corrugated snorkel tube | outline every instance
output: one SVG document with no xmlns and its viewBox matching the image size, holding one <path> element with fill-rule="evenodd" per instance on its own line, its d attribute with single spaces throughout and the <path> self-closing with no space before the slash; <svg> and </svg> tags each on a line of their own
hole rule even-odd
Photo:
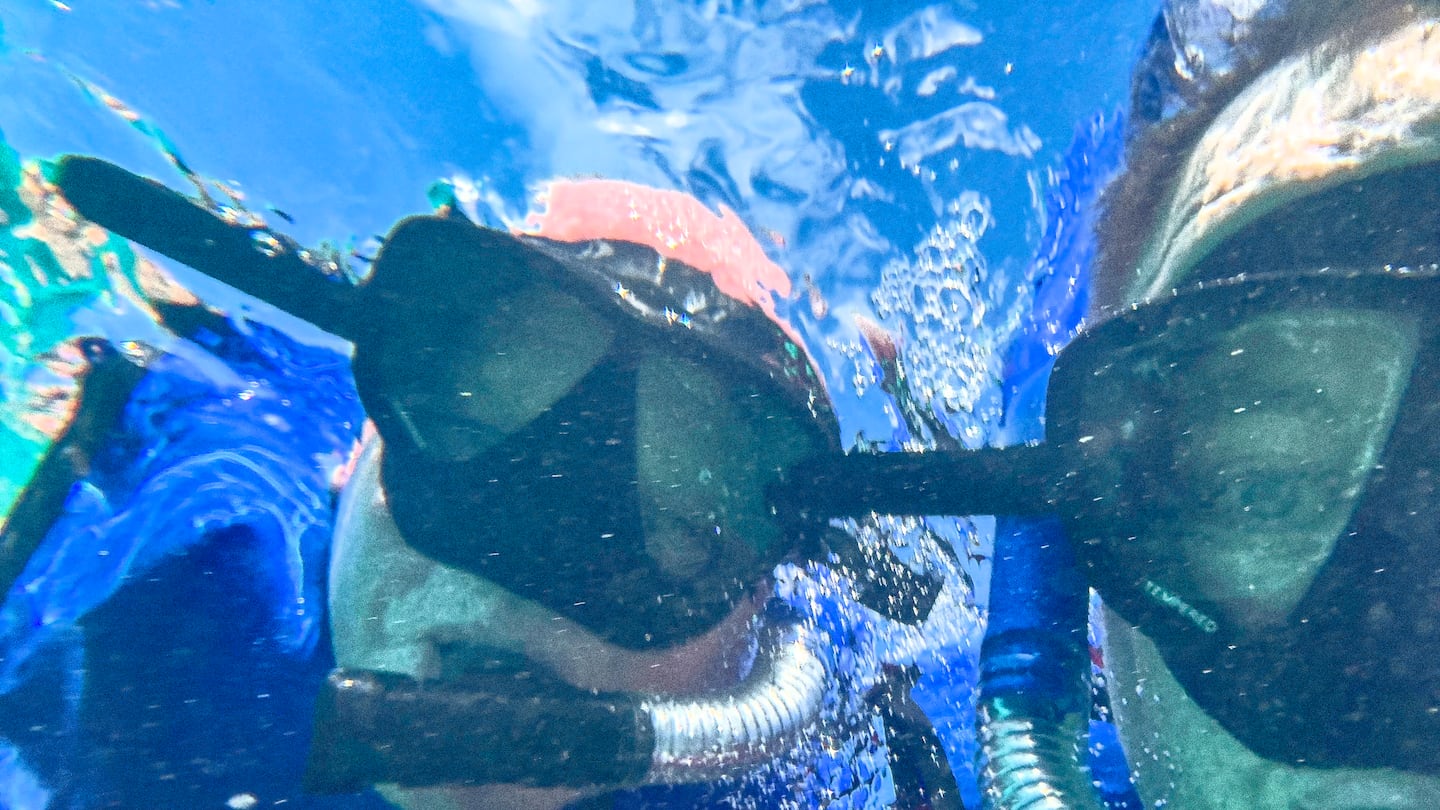
<svg viewBox="0 0 1440 810">
<path fill-rule="evenodd" d="M 1085 765 L 1091 700 L 1087 633 L 1088 593 L 1069 544 L 1056 521 L 1002 519 L 997 521 L 989 624 L 982 648 L 977 716 L 980 748 L 977 766 L 984 807 L 994 810 L 1101 810 L 1102 804 Z"/>
<path fill-rule="evenodd" d="M 736 689 L 695 699 L 659 699 L 642 703 L 654 733 L 654 753 L 647 781 L 667 783 L 709 781 L 767 761 L 789 748 L 804 731 L 816 723 L 830 676 L 824 661 L 816 652 L 819 641 L 812 626 L 794 618 L 786 618 L 765 628 L 751 673 Z"/>
</svg>

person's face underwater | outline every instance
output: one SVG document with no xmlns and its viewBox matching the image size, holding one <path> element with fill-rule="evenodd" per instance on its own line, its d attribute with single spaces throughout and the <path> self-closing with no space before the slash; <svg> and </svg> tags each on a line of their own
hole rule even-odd
<svg viewBox="0 0 1440 810">
<path fill-rule="evenodd" d="M 1194 359 L 1165 420 L 1183 434 L 1173 453 L 1151 471 L 1163 470 L 1173 487 L 1157 481 L 1154 515 L 1140 522 L 1156 537 L 1156 566 L 1184 572 L 1197 592 L 1217 605 L 1218 619 L 1257 631 L 1285 620 L 1310 587 L 1343 534 L 1396 416 L 1417 350 L 1413 328 L 1383 312 L 1336 311 L 1313 319 L 1249 323 Z M 1392 5 L 1407 18 L 1378 36 L 1311 42 L 1261 75 L 1222 109 L 1189 151 L 1162 158 L 1177 161 L 1174 185 L 1126 293 L 1130 301 L 1154 297 L 1191 282 L 1202 264 L 1224 269 L 1226 256 L 1266 257 L 1278 251 L 1232 250 L 1236 236 L 1265 238 L 1253 225 L 1327 191 L 1348 185 L 1372 193 L 1379 173 L 1410 168 L 1433 184 L 1440 147 L 1432 132 L 1440 114 L 1440 34 L 1434 4 Z M 1153 642 L 1107 609 L 1105 655 L 1117 723 L 1145 805 L 1205 810 L 1245 807 L 1261 810 L 1416 810 L 1440 806 L 1440 778 L 1384 768 L 1322 768 L 1265 759 L 1248 749 L 1203 710 L 1178 683 Z M 1346 259 L 1330 255 L 1312 266 L 1313 245 L 1292 255 L 1228 268 L 1233 273 L 1343 266 Z M 1426 262 L 1436 262 L 1435 234 L 1399 239 L 1370 233 L 1375 244 L 1430 245 Z M 1347 224 L 1316 221 L 1311 232 L 1315 244 L 1335 244 L 1328 231 Z M 1375 264 L 1415 262 L 1418 254 L 1373 256 Z M 1347 215 L 1366 222 L 1365 199 L 1356 198 Z M 1398 234 L 1414 220 L 1383 223 Z M 1401 196 L 1420 197 L 1434 190 L 1407 188 Z"/>
<path fill-rule="evenodd" d="M 415 498 L 396 501 L 402 531 L 451 507 L 454 518 L 481 524 L 467 543 L 436 546 L 427 534 L 410 535 L 443 562 L 467 566 L 523 591 L 539 572 L 562 570 L 563 585 L 546 587 L 543 602 L 629 645 L 671 644 L 706 630 L 757 585 L 788 551 L 787 541 L 764 501 L 766 488 L 799 460 L 822 450 L 828 438 L 820 420 L 787 384 L 786 371 L 759 356 L 751 363 L 712 343 L 714 333 L 642 322 L 614 293 L 590 294 L 580 270 L 533 269 L 514 257 L 537 262 L 532 248 L 504 241 L 479 269 L 463 251 L 443 266 L 488 273 L 480 304 L 467 311 L 464 327 L 445 340 L 419 341 L 416 351 L 381 354 L 377 375 L 392 383 L 379 392 L 394 417 L 388 438 L 387 487 L 399 493 L 403 487 L 435 508 L 414 509 Z M 530 560 L 530 569 L 506 574 L 483 562 L 492 557 Z M 399 457 L 400 444 L 420 450 L 418 462 Z M 441 478 L 466 482 L 440 498 Z M 417 363 L 430 373 L 412 374 Z"/>
</svg>

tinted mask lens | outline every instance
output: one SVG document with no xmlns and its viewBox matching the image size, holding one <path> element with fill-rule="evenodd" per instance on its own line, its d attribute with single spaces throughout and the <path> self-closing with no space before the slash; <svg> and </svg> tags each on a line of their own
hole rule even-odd
<svg viewBox="0 0 1440 810">
<path fill-rule="evenodd" d="M 1303 597 L 1348 524 L 1388 438 L 1416 352 L 1416 327 L 1379 311 L 1312 309 L 1264 314 L 1230 329 L 1178 328 L 1120 352 L 1109 366 L 1092 375 L 1078 402 L 1088 438 L 1084 450 L 1105 473 L 1089 479 L 1096 528 L 1104 527 L 1109 538 L 1126 537 L 1128 561 L 1145 574 L 1148 590 L 1173 596 L 1212 619 L 1252 631 L 1282 623 Z"/>
</svg>

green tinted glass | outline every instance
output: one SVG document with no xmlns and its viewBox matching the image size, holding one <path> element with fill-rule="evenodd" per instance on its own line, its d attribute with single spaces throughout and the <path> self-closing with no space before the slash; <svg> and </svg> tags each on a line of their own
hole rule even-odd
<svg viewBox="0 0 1440 810">
<path fill-rule="evenodd" d="M 733 559 L 763 560 L 782 545 L 778 528 L 771 519 L 765 499 L 767 485 L 779 479 L 788 466 L 821 450 L 811 415 L 786 401 L 776 392 L 751 380 L 724 375 L 724 368 L 708 368 L 688 358 L 652 351 L 639 364 L 637 383 L 637 477 L 646 548 L 668 574 L 690 578 L 697 576 L 720 555 Z"/>
<path fill-rule="evenodd" d="M 453 337 L 445 343 L 419 347 L 417 351 L 387 351 L 379 369 L 392 383 L 386 391 L 390 406 L 416 444 L 432 454 L 462 461 L 488 450 L 543 413 L 563 397 L 610 351 L 616 327 L 580 301 L 534 277 L 492 278 L 493 288 L 482 290 L 465 323 L 457 323 Z M 475 272 L 525 274 L 524 267 L 460 267 L 456 272 Z"/>
<path fill-rule="evenodd" d="M 1223 330 L 1204 320 L 1179 324 L 1117 352 L 1081 386 L 1082 443 L 1100 471 L 1085 484 L 1101 516 L 1108 501 L 1116 511 L 1102 522 L 1133 543 L 1127 555 L 1144 575 L 1150 596 L 1174 605 L 1212 604 L 1221 615 L 1203 618 L 1230 621 L 1252 629 L 1282 622 L 1305 594 L 1348 523 L 1392 427 L 1416 353 L 1418 325 L 1386 312 L 1311 308 L 1265 313 Z"/>
</svg>

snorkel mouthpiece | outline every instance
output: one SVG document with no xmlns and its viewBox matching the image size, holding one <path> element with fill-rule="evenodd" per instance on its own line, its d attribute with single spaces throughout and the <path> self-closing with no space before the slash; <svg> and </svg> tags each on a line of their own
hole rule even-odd
<svg viewBox="0 0 1440 810">
<path fill-rule="evenodd" d="M 649 722 L 633 697 L 621 694 L 591 694 L 535 672 L 502 671 L 473 676 L 458 684 L 428 684 L 402 674 L 341 668 L 329 674 L 317 704 L 316 730 L 305 778 L 306 791 L 318 793 L 358 792 L 377 782 L 413 786 L 471 783 L 506 783 L 548 787 L 637 783 L 649 769 L 654 742 Z"/>
<path fill-rule="evenodd" d="M 376 783 L 421 786 L 506 783 L 542 787 L 623 786 L 711 781 L 748 770 L 786 750 L 818 723 L 830 672 L 817 650 L 820 641 L 813 628 L 781 608 L 769 611 L 773 623 L 762 629 L 759 653 L 749 676 L 733 689 L 691 698 L 589 692 L 534 668 L 503 664 L 447 682 L 424 682 L 403 674 L 341 668 L 331 673 L 322 690 L 316 709 L 316 729 L 305 779 L 306 791 L 321 793 L 356 792 Z"/>
</svg>

